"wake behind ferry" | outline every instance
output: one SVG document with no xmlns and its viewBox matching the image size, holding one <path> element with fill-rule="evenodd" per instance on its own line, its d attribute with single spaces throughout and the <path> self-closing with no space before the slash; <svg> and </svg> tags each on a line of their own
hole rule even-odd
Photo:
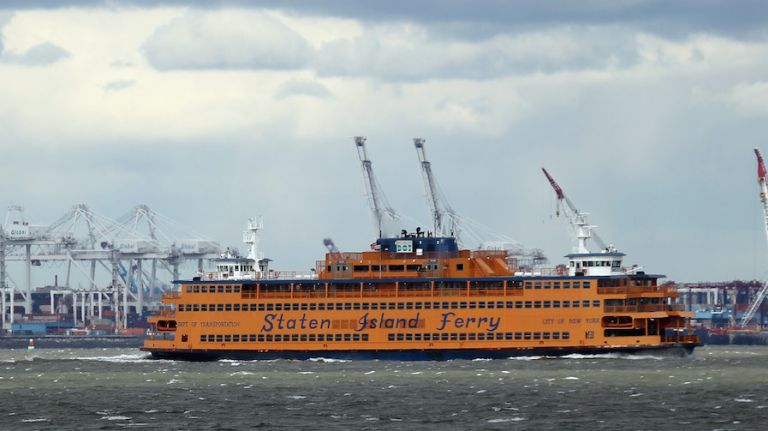
<svg viewBox="0 0 768 431">
<path fill-rule="evenodd" d="M 588 251 L 587 240 L 595 237 L 583 214 L 572 208 L 578 243 L 574 253 L 566 255 L 567 265 L 527 270 L 506 250 L 472 250 L 460 248 L 456 237 L 417 230 L 378 238 L 368 252 L 341 252 L 327 239 L 328 252 L 309 274 L 270 270 L 268 260 L 257 257 L 257 231 L 263 226 L 259 219 L 251 219 L 243 239 L 250 247 L 248 257 L 228 255 L 217 261 L 215 271 L 174 282 L 178 289 L 164 294 L 164 309 L 150 319 L 150 331 L 142 349 L 155 357 L 192 360 L 297 358 L 346 358 L 433 360 L 619 352 L 664 351 L 686 354 L 699 345 L 697 337 L 688 334 L 687 323 L 692 314 L 673 301 L 677 294 L 674 284 L 659 284 L 661 276 L 623 265 L 624 254 L 609 245 L 596 253 Z M 560 200 L 571 205 L 549 174 L 545 172 Z M 361 155 L 364 173 L 372 174 L 367 156 Z M 378 192 L 370 187 L 369 197 Z"/>
</svg>

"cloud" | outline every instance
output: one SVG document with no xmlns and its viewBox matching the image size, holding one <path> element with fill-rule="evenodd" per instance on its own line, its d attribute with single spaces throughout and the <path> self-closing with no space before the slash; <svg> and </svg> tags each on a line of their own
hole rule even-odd
<svg viewBox="0 0 768 431">
<path fill-rule="evenodd" d="M 0 58 L 3 62 L 23 65 L 28 66 L 44 66 L 49 65 L 70 57 L 70 53 L 66 50 L 50 42 L 45 42 L 40 44 L 36 45 L 21 53 L 9 51 L 4 53 Z"/>
<path fill-rule="evenodd" d="M 159 70 L 190 69 L 258 69 L 281 70 L 299 69 L 307 65 L 311 55 L 311 48 L 304 38 L 277 19 L 266 13 L 224 10 L 208 12 L 191 11 L 158 28 L 155 32 L 144 44 L 142 48 L 150 64 Z"/>
<path fill-rule="evenodd" d="M 124 90 L 134 86 L 136 81 L 132 80 L 119 80 L 117 81 L 113 81 L 108 83 L 103 86 L 104 90 L 108 92 L 115 92 Z"/>
<path fill-rule="evenodd" d="M 308 96 L 323 99 L 329 99 L 334 97 L 332 93 L 325 86 L 318 82 L 304 80 L 292 79 L 281 85 L 275 95 L 275 99 L 284 99 L 293 96 Z"/>
</svg>

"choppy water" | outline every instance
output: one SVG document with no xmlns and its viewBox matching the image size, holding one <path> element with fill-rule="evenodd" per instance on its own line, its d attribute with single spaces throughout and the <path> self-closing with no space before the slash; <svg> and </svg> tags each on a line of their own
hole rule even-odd
<svg viewBox="0 0 768 431">
<path fill-rule="evenodd" d="M 171 429 L 363 429 L 648 430 L 755 430 L 768 428 L 768 347 L 709 346 L 686 358 L 651 356 L 572 356 L 558 359 L 536 358 L 437 362 L 339 361 L 319 359 L 308 361 L 227 361 L 196 363 L 151 360 L 134 349 L 4 350 L 0 351 L 0 429 L 120 429 L 124 428 Z"/>
</svg>

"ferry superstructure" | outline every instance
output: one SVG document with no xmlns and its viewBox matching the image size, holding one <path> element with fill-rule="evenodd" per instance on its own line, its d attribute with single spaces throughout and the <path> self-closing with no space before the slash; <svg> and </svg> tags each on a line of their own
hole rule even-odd
<svg viewBox="0 0 768 431">
<path fill-rule="evenodd" d="M 531 273 L 519 272 L 504 250 L 462 250 L 453 237 L 436 237 L 421 231 L 376 240 L 373 250 L 356 253 L 329 252 L 310 274 L 275 272 L 253 258 L 222 258 L 214 272 L 176 283 L 178 290 L 165 294 L 166 309 L 150 320 L 151 331 L 142 349 L 159 358 L 202 359 L 231 358 L 309 358 L 314 357 L 406 359 L 491 358 L 521 355 L 561 355 L 571 353 L 631 352 L 653 350 L 692 351 L 699 341 L 685 332 L 686 320 L 693 315 L 671 301 L 676 295 L 675 285 L 658 283 L 663 276 L 623 267 L 624 254 L 610 250 L 597 253 L 574 253 L 567 255 L 569 265 Z"/>
</svg>

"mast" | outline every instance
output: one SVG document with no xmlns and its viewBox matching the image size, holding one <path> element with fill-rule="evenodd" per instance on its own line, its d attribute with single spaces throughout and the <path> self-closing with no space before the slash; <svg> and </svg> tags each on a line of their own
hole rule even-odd
<svg viewBox="0 0 768 431">
<path fill-rule="evenodd" d="M 396 232 L 394 223 L 400 219 L 399 215 L 390 206 L 373 172 L 371 160 L 368 157 L 365 145 L 367 138 L 360 136 L 354 138 L 363 173 L 364 181 L 365 186 L 370 208 L 374 221 L 376 232 L 379 237 L 393 236 Z"/>
<path fill-rule="evenodd" d="M 587 247 L 587 240 L 592 238 L 599 247 L 604 250 L 613 248 L 606 245 L 593 229 L 598 226 L 590 225 L 587 221 L 588 213 L 579 211 L 571 200 L 567 197 L 562 189 L 545 168 L 541 168 L 544 174 L 555 191 L 557 198 L 557 215 L 559 216 L 561 209 L 576 234 L 577 244 L 574 251 L 578 253 L 591 253 Z"/>
<path fill-rule="evenodd" d="M 767 173 L 763 158 L 759 149 L 755 148 L 754 150 L 757 160 L 757 179 L 760 191 L 759 195 L 763 208 L 764 227 L 767 239 L 768 237 L 768 186 L 766 183 L 766 175 Z M 743 328 L 745 328 L 754 315 L 768 293 L 768 282 L 765 282 L 759 291 L 742 318 L 740 325 Z"/>
</svg>

